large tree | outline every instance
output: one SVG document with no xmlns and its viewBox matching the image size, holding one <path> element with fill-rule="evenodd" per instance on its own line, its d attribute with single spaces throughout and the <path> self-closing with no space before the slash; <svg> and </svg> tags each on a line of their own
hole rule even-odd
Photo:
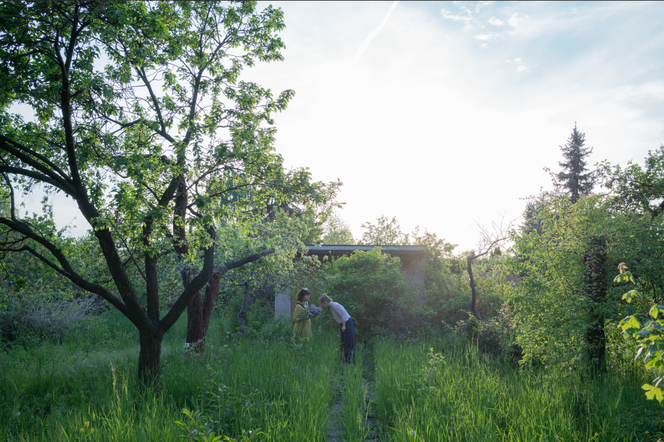
<svg viewBox="0 0 664 442">
<path fill-rule="evenodd" d="M 162 338 L 191 302 L 206 304 L 199 294 L 211 278 L 269 252 L 268 248 L 222 261 L 216 247 L 219 227 L 249 225 L 286 201 L 297 199 L 300 204 L 318 205 L 333 196 L 335 187 L 312 182 L 306 170 L 284 171 L 281 156 L 274 151 L 273 113 L 283 110 L 294 93 L 286 90 L 277 97 L 255 83 L 239 80 L 242 69 L 259 61 L 281 60 L 283 44 L 277 33 L 284 28 L 282 11 L 270 7 L 257 12 L 255 2 L 240 2 L 225 6 L 217 2 L 13 2 L 0 4 L 0 82 L 0 172 L 3 178 L 1 192 L 12 200 L 9 215 L 0 217 L 2 250 L 29 253 L 81 287 L 102 297 L 127 317 L 138 329 L 140 338 L 139 379 L 146 384 L 157 382 Z M 73 264 L 52 222 L 19 216 L 16 208 L 21 194 L 30 194 L 35 184 L 73 199 L 94 232 L 113 283 L 85 277 Z M 161 296 L 160 265 L 168 255 L 175 255 L 183 286 L 164 315 L 160 309 L 166 304 Z M 9 110 L 15 103 L 27 104 L 36 115 L 33 122 Z M 190 322 L 206 311 L 194 304 Z"/>
<path fill-rule="evenodd" d="M 565 160 L 559 163 L 563 170 L 556 175 L 560 186 L 568 192 L 573 203 L 577 201 L 580 195 L 587 195 L 592 191 L 594 183 L 594 177 L 592 172 L 588 172 L 586 165 L 586 157 L 592 153 L 593 149 L 585 147 L 585 133 L 579 132 L 575 124 L 574 128 L 564 147 L 560 145 Z"/>
<path fill-rule="evenodd" d="M 379 245 L 409 245 L 409 235 L 402 232 L 397 220 L 395 216 L 390 220 L 387 216 L 381 215 L 377 220 L 376 224 L 369 222 L 363 223 L 361 227 L 365 229 L 360 244 Z"/>
<path fill-rule="evenodd" d="M 324 228 L 323 244 L 332 245 L 351 245 L 356 243 L 348 224 L 338 213 L 332 213 L 325 223 Z"/>
</svg>

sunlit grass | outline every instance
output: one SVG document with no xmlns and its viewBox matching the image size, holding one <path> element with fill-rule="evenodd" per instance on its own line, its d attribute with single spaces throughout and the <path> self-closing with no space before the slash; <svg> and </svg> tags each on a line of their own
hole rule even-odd
<svg viewBox="0 0 664 442">
<path fill-rule="evenodd" d="M 0 434 L 4 440 L 37 440 L 160 441 L 177 440 L 184 433 L 174 422 L 183 419 L 182 408 L 197 410 L 217 433 L 241 440 L 251 432 L 262 432 L 255 440 L 324 441 L 333 384 L 338 381 L 339 363 L 335 350 L 336 336 L 319 335 L 307 344 L 293 346 L 288 339 L 267 341 L 229 335 L 218 330 L 210 335 L 203 358 L 187 356 L 183 350 L 184 330 L 181 321 L 165 340 L 162 352 L 160 385 L 157 393 L 142 393 L 136 382 L 137 339 L 130 325 L 112 316 L 103 327 L 112 326 L 107 334 L 96 330 L 97 346 L 91 347 L 84 337 L 59 347 L 48 345 L 27 350 L 19 348 L 0 355 Z"/>
<path fill-rule="evenodd" d="M 640 386 L 643 380 L 623 373 L 592 377 L 543 371 L 525 371 L 479 352 L 476 348 L 453 341 L 436 341 L 432 344 L 381 342 L 370 349 L 358 344 L 356 364 L 342 364 L 339 357 L 338 334 L 319 330 L 309 343 L 293 345 L 288 337 L 266 339 L 236 336 L 221 330 L 219 324 L 211 329 L 204 357 L 189 357 L 184 350 L 185 318 L 165 338 L 162 354 L 160 386 L 156 392 L 142 392 L 137 383 L 137 337 L 128 321 L 110 314 L 99 327 L 57 346 L 48 344 L 28 349 L 17 347 L 0 354 L 0 440 L 23 441 L 177 441 L 187 433 L 175 421 L 239 441 L 326 441 L 331 407 L 340 398 L 341 412 L 334 423 L 346 441 L 362 441 L 370 434 L 379 436 L 381 441 L 627 441 L 656 441 L 663 436 L 664 410 L 655 401 L 646 401 Z M 367 379 L 374 384 L 375 402 L 368 398 Z M 199 420 L 194 424 L 181 411 L 186 409 Z M 366 422 L 371 412 L 373 428 Z"/>
<path fill-rule="evenodd" d="M 563 377 L 541 372 L 525 372 L 481 353 L 471 346 L 440 345 L 430 350 L 426 344 L 419 346 L 382 343 L 375 349 L 377 410 L 385 429 L 383 440 L 402 441 L 452 440 L 461 441 L 625 441 L 632 440 L 657 441 L 664 429 L 662 408 L 656 403 L 646 401 L 637 383 L 610 375 L 596 378 Z"/>
</svg>

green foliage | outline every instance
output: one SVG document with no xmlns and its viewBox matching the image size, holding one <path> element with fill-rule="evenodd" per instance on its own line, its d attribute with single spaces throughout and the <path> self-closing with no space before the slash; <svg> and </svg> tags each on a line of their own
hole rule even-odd
<svg viewBox="0 0 664 442">
<path fill-rule="evenodd" d="M 278 33 L 285 28 L 283 12 L 270 6 L 258 11 L 256 2 L 213 2 L 5 2 L 1 4 L 0 80 L 4 86 L 0 94 L 0 198 L 10 200 L 9 216 L 0 216 L 1 251 L 29 253 L 77 285 L 104 298 L 131 320 L 146 338 L 140 341 L 150 357 L 141 357 L 141 380 L 157 379 L 159 365 L 154 352 L 146 349 L 168 330 L 209 279 L 215 267 L 243 257 L 237 253 L 264 251 L 263 247 L 279 246 L 272 265 L 289 261 L 294 256 L 298 240 L 319 235 L 316 229 L 341 183 L 315 183 L 306 168 L 285 170 L 282 157 L 274 151 L 274 114 L 285 109 L 295 92 L 288 90 L 277 95 L 240 75 L 257 62 L 281 61 L 284 45 Z M 89 224 L 110 277 L 97 282 L 56 230 L 50 215 L 30 219 L 16 214 L 17 194 L 29 194 L 38 183 L 49 193 L 61 193 L 74 200 Z M 309 226 L 298 235 L 275 234 L 275 226 L 283 227 L 277 211 L 287 212 Z M 13 103 L 27 104 L 37 117 L 34 123 L 7 111 Z M 185 287 L 172 284 L 180 271 Z M 162 316 L 161 307 L 170 309 Z"/>
<path fill-rule="evenodd" d="M 239 441 L 261 432 L 254 440 L 273 441 L 324 441 L 328 407 L 334 392 L 332 386 L 338 379 L 336 335 L 314 336 L 311 344 L 294 352 L 289 344 L 278 340 L 248 339 L 236 336 L 228 337 L 215 324 L 208 338 L 208 350 L 204 356 L 192 360 L 184 354 L 182 344 L 186 330 L 186 319 L 182 318 L 167 334 L 164 340 L 160 394 L 142 393 L 135 376 L 136 365 L 130 353 L 135 352 L 137 332 L 131 323 L 117 311 L 109 311 L 95 329 L 82 330 L 79 336 L 73 336 L 60 346 L 46 345 L 27 349 L 15 348 L 10 352 L 0 352 L 0 432 L 2 440 L 59 441 L 83 440 L 100 441 L 178 441 L 186 433 L 174 421 L 188 423 L 189 419 L 179 411 L 184 408 L 202 417 L 197 423 L 206 426 L 212 420 L 209 430 Z"/>
<path fill-rule="evenodd" d="M 635 256 L 637 250 L 649 247 L 648 228 L 643 217 L 609 214 L 606 199 L 596 195 L 580 197 L 574 205 L 566 196 L 558 194 L 543 198 L 539 215 L 543 225 L 542 233 L 513 234 L 514 248 L 517 258 L 505 262 L 507 271 L 520 276 L 520 281 L 513 285 L 510 291 L 510 302 L 516 321 L 516 342 L 524 351 L 524 362 L 539 360 L 548 365 L 575 367 L 581 362 L 587 345 L 585 339 L 586 333 L 595 317 L 610 318 L 617 317 L 624 313 L 615 290 L 609 289 L 605 302 L 598 304 L 590 301 L 587 286 L 587 267 L 586 258 L 592 238 L 599 235 L 606 235 L 607 258 L 606 267 L 615 266 L 624 255 Z M 644 243 L 634 242 L 630 244 L 627 240 L 633 234 L 627 226 L 637 226 Z"/>
<path fill-rule="evenodd" d="M 393 342 L 380 342 L 375 349 L 376 373 L 375 389 L 377 417 L 383 429 L 380 439 L 399 442 L 456 440 L 461 441 L 509 441 L 558 440 L 583 442 L 590 441 L 655 441 L 664 435 L 660 407 L 645 400 L 634 380 L 611 375 L 599 378 L 566 379 L 558 370 L 523 371 L 508 362 L 486 355 L 473 345 L 459 345 L 443 339 L 416 345 L 400 345 Z"/>
<path fill-rule="evenodd" d="M 381 215 L 377 220 L 376 224 L 368 222 L 362 224 L 362 228 L 366 229 L 359 244 L 378 245 L 409 245 L 409 235 L 402 232 L 397 220 L 395 216 L 390 220 L 385 215 Z"/>
<path fill-rule="evenodd" d="M 508 304 L 504 303 L 502 307 L 497 314 L 489 319 L 480 321 L 472 315 L 468 313 L 468 319 L 458 321 L 455 325 L 453 330 L 456 336 L 463 339 L 475 345 L 482 351 L 500 358 L 504 358 L 513 362 L 517 362 L 521 359 L 522 353 L 520 347 L 514 342 L 515 338 L 514 319 Z"/>
<path fill-rule="evenodd" d="M 368 252 L 356 251 L 350 257 L 343 256 L 329 263 L 326 272 L 325 290 L 336 301 L 342 304 L 353 318 L 358 320 L 358 336 L 370 336 L 383 335 L 400 330 L 405 326 L 404 318 L 408 317 L 408 311 L 412 306 L 415 299 L 403 280 L 399 259 L 381 253 L 379 248 Z"/>
<path fill-rule="evenodd" d="M 368 353 L 364 345 L 359 344 L 356 349 L 357 357 L 354 364 L 343 364 L 342 369 L 342 379 L 341 404 L 343 412 L 343 429 L 344 439 L 350 441 L 368 439 L 370 430 L 367 420 L 371 405 L 371 399 L 369 396 L 369 387 L 364 375 L 364 365 L 365 355 Z"/>
<path fill-rule="evenodd" d="M 624 169 L 618 165 L 612 166 L 606 161 L 600 164 L 598 174 L 603 180 L 606 187 L 611 190 L 613 209 L 623 212 L 627 211 L 649 213 L 653 219 L 662 213 L 662 200 L 664 200 L 664 145 L 655 151 L 649 151 L 645 161 L 645 168 L 630 161 Z"/>
<path fill-rule="evenodd" d="M 211 426 L 220 423 L 217 421 L 213 421 L 201 415 L 199 411 L 193 412 L 185 408 L 180 411 L 187 417 L 183 421 L 177 421 L 175 422 L 181 429 L 184 434 L 180 436 L 183 440 L 194 442 L 235 442 L 240 441 L 244 442 L 254 440 L 258 435 L 263 434 L 259 431 L 249 431 L 248 435 L 243 434 L 240 438 L 235 439 L 222 435 L 217 435 L 211 428 Z"/>
<path fill-rule="evenodd" d="M 44 294 L 15 299 L 4 311 L 0 311 L 0 343 L 6 345 L 13 345 L 34 346 L 46 341 L 60 343 L 74 333 L 79 333 L 90 326 L 94 319 L 93 313 L 96 308 L 94 301 L 91 297 L 84 297 L 65 300 L 57 297 L 50 297 Z"/>
<path fill-rule="evenodd" d="M 348 245 L 355 244 L 355 240 L 352 235 L 349 225 L 345 222 L 339 214 L 335 212 L 327 220 L 324 227 L 324 235 L 322 240 L 323 244 L 330 245 Z M 307 244 L 313 244 L 312 242 Z"/>
<path fill-rule="evenodd" d="M 626 317 L 620 321 L 619 326 L 627 340 L 634 343 L 637 347 L 636 360 L 642 356 L 646 369 L 653 369 L 660 374 L 654 381 L 654 385 L 646 384 L 642 386 L 648 399 L 656 399 L 661 403 L 664 399 L 664 390 L 659 386 L 664 378 L 661 374 L 664 370 L 664 317 L 660 314 L 664 312 L 664 305 L 654 304 L 650 305 L 638 289 L 637 282 L 624 263 L 620 263 L 618 267 L 620 274 L 613 279 L 615 283 L 630 283 L 635 289 L 623 294 L 622 299 L 630 303 L 635 300 L 638 311 Z"/>
</svg>

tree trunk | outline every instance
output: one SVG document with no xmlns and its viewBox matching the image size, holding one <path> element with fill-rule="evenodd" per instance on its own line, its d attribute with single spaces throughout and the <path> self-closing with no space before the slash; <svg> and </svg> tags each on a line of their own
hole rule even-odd
<svg viewBox="0 0 664 442">
<path fill-rule="evenodd" d="M 477 310 L 476 303 L 476 289 L 473 275 L 472 266 L 472 260 L 477 257 L 471 257 L 467 259 L 467 270 L 469 277 L 470 281 L 471 295 L 471 311 L 478 320 L 482 320 Z"/>
<path fill-rule="evenodd" d="M 191 346 L 195 354 L 200 355 L 204 353 L 205 338 L 208 330 L 212 312 L 220 284 L 221 277 L 225 272 L 223 268 L 216 268 L 206 287 L 205 296 L 202 300 L 199 292 L 196 294 L 190 303 L 187 308 L 188 318 L 186 342 Z"/>
<path fill-rule="evenodd" d="M 604 328 L 604 318 L 603 305 L 606 300 L 607 283 L 606 276 L 606 241 L 604 235 L 600 236 L 593 236 L 589 245 L 589 249 L 584 258 L 586 267 L 585 284 L 586 286 L 585 291 L 592 303 L 590 307 L 590 324 L 586 332 L 586 339 L 588 346 L 588 353 L 591 369 L 595 372 L 606 372 L 606 338 Z"/>
<path fill-rule="evenodd" d="M 140 349 L 138 367 L 138 377 L 141 384 L 145 387 L 154 387 L 158 384 L 160 368 L 160 355 L 164 332 L 155 327 L 148 330 L 143 330 L 139 331 L 140 341 Z"/>
<path fill-rule="evenodd" d="M 231 260 L 227 262 L 221 267 L 215 267 L 206 287 L 205 299 L 201 298 L 200 292 L 196 293 L 187 307 L 188 321 L 186 342 L 192 347 L 194 354 L 201 355 L 204 353 L 204 342 L 208 329 L 217 293 L 219 289 L 221 277 L 229 270 L 236 268 L 257 260 L 264 256 L 274 253 L 275 249 L 271 248 L 236 261 Z M 190 277 L 196 274 L 196 270 L 183 270 L 183 283 L 186 288 L 189 283 Z"/>
<path fill-rule="evenodd" d="M 203 330 L 208 328 L 204 326 L 203 313 L 203 304 L 200 292 L 197 292 L 187 307 L 187 316 L 188 320 L 187 325 L 187 329 L 186 342 L 190 347 L 194 354 L 201 356 L 204 351 L 204 342 L 205 336 Z"/>
<path fill-rule="evenodd" d="M 243 298 L 240 311 L 237 316 L 239 324 L 241 328 L 243 333 L 244 333 L 246 326 L 246 321 L 247 305 L 250 291 L 249 290 L 250 285 L 249 284 L 249 279 L 246 279 L 243 284 L 244 287 Z"/>
</svg>

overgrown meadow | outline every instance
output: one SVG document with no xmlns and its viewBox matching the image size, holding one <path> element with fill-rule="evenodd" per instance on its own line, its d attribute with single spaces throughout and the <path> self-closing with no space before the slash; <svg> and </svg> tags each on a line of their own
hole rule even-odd
<svg viewBox="0 0 664 442">
<path fill-rule="evenodd" d="M 272 332 L 248 337 L 228 332 L 224 318 L 215 318 L 204 357 L 188 354 L 183 344 L 186 322 L 182 319 L 165 338 L 160 384 L 156 393 L 141 391 L 136 378 L 137 338 L 134 328 L 118 314 L 111 311 L 61 343 L 36 346 L 14 346 L 0 354 L 0 433 L 6 441 L 163 441 L 190 440 L 323 441 L 327 440 L 436 441 L 448 440 L 469 441 L 655 441 L 664 436 L 661 406 L 655 401 L 646 401 L 640 386 L 643 380 L 642 370 L 619 371 L 634 364 L 615 361 L 607 375 L 593 377 L 534 369 L 524 370 L 507 359 L 483 352 L 477 343 L 451 334 L 436 338 L 377 339 L 358 345 L 356 364 L 340 363 L 338 333 L 318 318 L 314 323 L 314 338 L 308 343 L 292 343 L 290 322 L 275 320 L 265 325 Z"/>
</svg>

